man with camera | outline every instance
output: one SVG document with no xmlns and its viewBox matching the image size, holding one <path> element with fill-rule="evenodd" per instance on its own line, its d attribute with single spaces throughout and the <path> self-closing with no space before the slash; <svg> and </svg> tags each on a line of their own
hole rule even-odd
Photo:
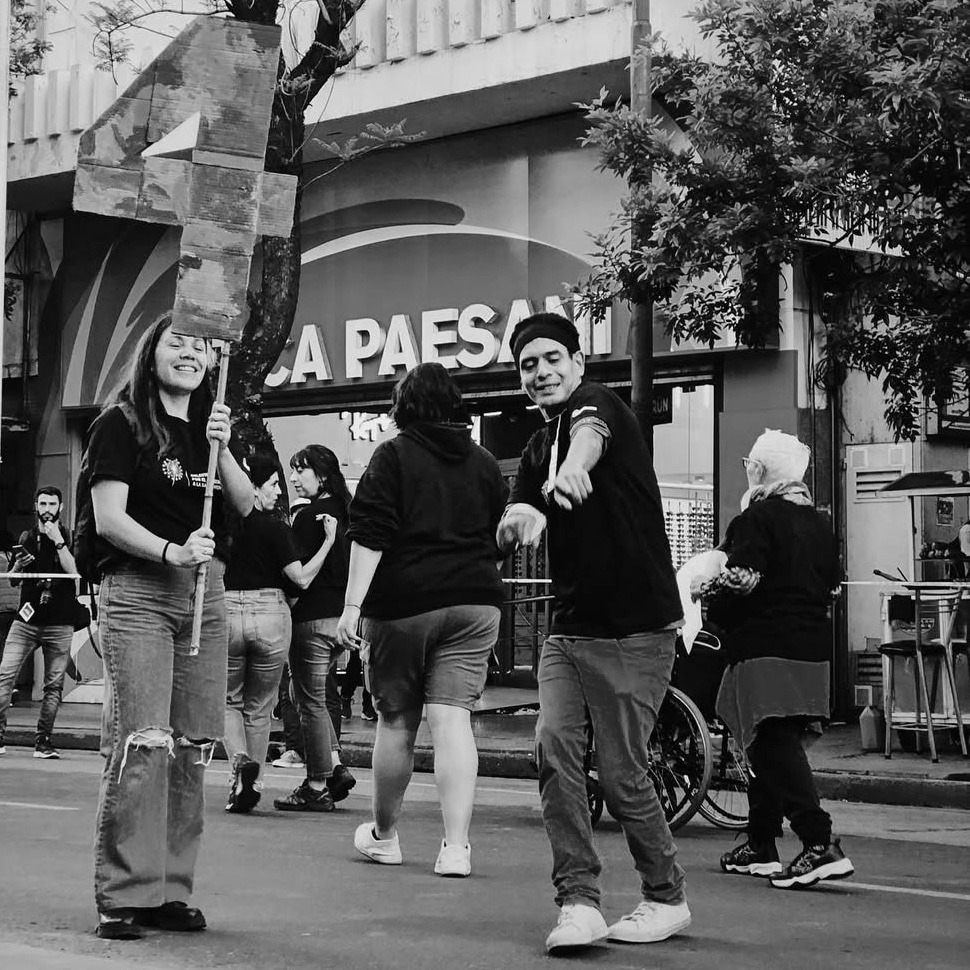
<svg viewBox="0 0 970 970">
<path fill-rule="evenodd" d="M 76 584 L 73 580 L 44 578 L 40 579 L 10 579 L 12 585 L 22 584 L 19 611 L 7 635 L 0 664 L 0 755 L 5 753 L 4 741 L 7 713 L 15 683 L 23 665 L 39 647 L 44 655 L 44 675 L 43 698 L 38 722 L 34 757 L 47 759 L 60 757 L 50 740 L 62 694 L 65 672 L 70 655 L 76 609 Z M 45 485 L 36 491 L 34 505 L 36 520 L 34 527 L 21 534 L 11 568 L 12 572 L 38 574 L 76 573 L 76 563 L 70 550 L 69 535 L 59 522 L 63 495 L 56 486 Z"/>
</svg>

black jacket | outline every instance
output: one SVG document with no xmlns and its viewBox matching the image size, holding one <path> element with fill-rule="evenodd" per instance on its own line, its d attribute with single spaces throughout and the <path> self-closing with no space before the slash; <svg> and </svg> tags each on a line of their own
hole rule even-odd
<svg viewBox="0 0 970 970">
<path fill-rule="evenodd" d="M 363 616 L 379 619 L 396 619 L 455 605 L 500 605 L 504 593 L 497 566 L 501 557 L 495 542 L 495 532 L 506 502 L 507 488 L 493 455 L 474 443 L 466 425 L 417 424 L 377 448 L 359 484 L 351 506 L 348 538 L 367 548 L 384 553 L 362 608 Z"/>
</svg>

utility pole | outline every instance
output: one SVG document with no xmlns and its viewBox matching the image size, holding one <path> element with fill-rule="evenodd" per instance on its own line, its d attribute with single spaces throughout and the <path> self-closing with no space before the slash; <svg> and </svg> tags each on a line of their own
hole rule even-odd
<svg viewBox="0 0 970 970">
<path fill-rule="evenodd" d="M 4 266 L 0 278 L 5 293 L 5 273 L 7 212 L 6 208 L 7 194 L 8 128 L 9 94 L 9 55 L 11 39 L 11 5 L 6 1 L 0 4 L 0 215 L 2 213 Z M 4 315 L 0 322 L 0 447 L 2 447 L 4 336 L 6 319 Z"/>
<path fill-rule="evenodd" d="M 649 448 L 653 453 L 653 386 L 654 374 L 653 351 L 653 302 L 637 293 L 631 304 L 631 404 Z M 650 22 L 650 0 L 633 0 L 633 17 L 631 37 L 630 82 L 630 103 L 632 111 L 652 115 L 651 82 L 651 58 L 648 46 L 643 46 L 652 33 Z M 637 225 L 631 226 L 631 248 L 635 250 L 641 245 Z"/>
</svg>

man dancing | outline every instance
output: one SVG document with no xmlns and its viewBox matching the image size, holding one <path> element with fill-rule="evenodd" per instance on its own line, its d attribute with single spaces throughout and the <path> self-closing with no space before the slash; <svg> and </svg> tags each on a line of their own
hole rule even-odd
<svg viewBox="0 0 970 970">
<path fill-rule="evenodd" d="M 547 424 L 531 438 L 522 454 L 510 502 L 496 535 L 503 551 L 535 542 L 546 524 L 555 608 L 550 635 L 543 647 L 538 673 L 540 705 L 537 740 L 543 818 L 553 855 L 553 880 L 561 917 L 545 943 L 550 953 L 568 952 L 605 938 L 626 943 L 659 942 L 688 927 L 691 920 L 675 846 L 648 771 L 648 742 L 670 679 L 677 628 L 683 619 L 652 459 L 633 413 L 610 389 L 584 379 L 585 362 L 575 326 L 563 316 L 542 312 L 520 322 L 510 341 L 523 389 L 540 410 Z M 600 860 L 594 846 L 583 771 L 587 716 L 592 722 L 599 759 L 599 776 L 608 809 L 621 824 L 641 882 L 642 903 L 610 927 L 600 911 Z"/>
</svg>

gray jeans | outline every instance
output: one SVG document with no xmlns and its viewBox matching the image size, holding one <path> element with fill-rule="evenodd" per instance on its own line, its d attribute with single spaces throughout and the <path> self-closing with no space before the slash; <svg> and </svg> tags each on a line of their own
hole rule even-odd
<svg viewBox="0 0 970 970">
<path fill-rule="evenodd" d="M 583 768 L 586 739 L 587 710 L 593 726 L 599 776 L 608 810 L 619 821 L 640 878 L 643 899 L 672 904 L 684 900 L 684 872 L 677 862 L 677 851 L 648 771 L 648 742 L 669 683 L 674 656 L 674 631 L 661 631 L 613 640 L 551 636 L 544 644 L 538 670 L 540 708 L 537 741 L 543 820 L 553 853 L 553 877 L 557 905 L 578 900 L 599 907 L 601 862 L 594 845 Z"/>
<path fill-rule="evenodd" d="M 57 625 L 35 626 L 16 618 L 12 624 L 7 635 L 0 664 L 0 744 L 3 743 L 6 728 L 7 714 L 15 682 L 23 665 L 39 647 L 43 651 L 44 671 L 43 697 L 37 727 L 37 741 L 49 740 L 61 701 L 66 668 L 68 663 L 73 636 L 73 628 L 69 625 Z"/>
<path fill-rule="evenodd" d="M 300 718 L 304 741 L 307 779 L 313 781 L 325 781 L 333 774 L 333 751 L 338 750 L 338 735 L 326 703 L 327 678 L 341 651 L 335 640 L 337 617 L 294 622 L 289 660 L 292 696 Z"/>
<path fill-rule="evenodd" d="M 102 720 L 102 753 L 106 759 L 99 795 L 95 848 L 95 895 L 99 912 L 128 907 L 155 907 L 167 902 L 188 900 L 191 895 L 204 818 L 204 773 L 216 741 L 223 733 L 227 663 L 227 631 L 223 583 L 224 563 L 216 559 L 210 563 L 199 654 L 190 653 L 196 571 L 145 562 L 124 566 L 104 577 L 100 592 L 100 635 L 108 690 Z"/>
<path fill-rule="evenodd" d="M 250 590 L 226 590 L 226 597 L 229 632 L 228 672 L 224 746 L 230 761 L 245 753 L 263 769 L 271 730 L 271 711 L 277 700 L 280 681 L 290 645 L 292 625 L 290 612 L 282 590 L 269 588 Z"/>
</svg>

